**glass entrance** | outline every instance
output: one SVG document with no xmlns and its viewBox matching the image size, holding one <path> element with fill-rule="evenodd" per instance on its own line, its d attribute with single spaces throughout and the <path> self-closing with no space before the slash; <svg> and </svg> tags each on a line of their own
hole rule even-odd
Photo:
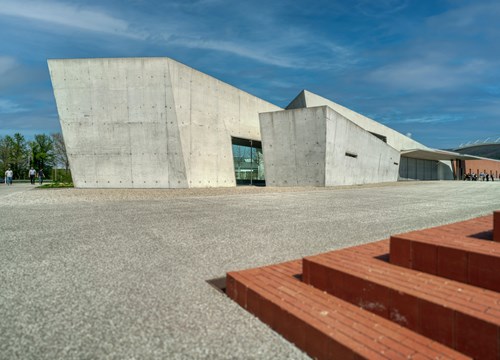
<svg viewBox="0 0 500 360">
<path fill-rule="evenodd" d="M 262 146 L 260 141 L 238 138 L 232 137 L 232 145 L 235 173 L 236 185 L 265 185 L 264 161 L 263 159 Z"/>
</svg>

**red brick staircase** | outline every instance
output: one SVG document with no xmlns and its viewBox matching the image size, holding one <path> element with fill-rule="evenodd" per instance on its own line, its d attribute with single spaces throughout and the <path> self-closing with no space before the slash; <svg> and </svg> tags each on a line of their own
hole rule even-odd
<svg viewBox="0 0 500 360">
<path fill-rule="evenodd" d="M 500 212 L 495 212 L 494 217 L 488 216 L 449 225 L 394 236 L 387 240 L 326 253 L 276 265 L 228 273 L 226 284 L 227 295 L 315 359 L 359 359 L 460 359 L 464 358 L 487 359 L 500 359 Z"/>
</svg>

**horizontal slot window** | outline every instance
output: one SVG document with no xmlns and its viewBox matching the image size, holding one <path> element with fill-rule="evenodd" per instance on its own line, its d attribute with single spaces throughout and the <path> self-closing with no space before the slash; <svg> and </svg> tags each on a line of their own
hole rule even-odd
<svg viewBox="0 0 500 360">
<path fill-rule="evenodd" d="M 359 155 L 350 152 L 346 152 L 345 155 L 346 156 L 354 158 L 357 158 L 358 156 Z"/>
<path fill-rule="evenodd" d="M 387 143 L 387 137 L 383 135 L 372 132 L 369 132 L 373 135 L 384 142 Z"/>
</svg>

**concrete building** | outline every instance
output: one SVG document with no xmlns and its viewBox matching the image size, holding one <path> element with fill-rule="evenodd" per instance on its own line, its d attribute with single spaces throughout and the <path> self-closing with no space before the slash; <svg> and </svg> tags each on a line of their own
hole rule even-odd
<svg viewBox="0 0 500 360">
<path fill-rule="evenodd" d="M 491 178 L 500 179 L 500 137 L 494 136 L 481 141 L 479 140 L 465 144 L 453 150 L 454 152 L 476 156 L 478 159 L 459 160 L 454 163 L 454 168 L 457 178 L 463 178 L 467 175 L 473 174 L 480 175 L 481 173 L 490 175 Z"/>
<path fill-rule="evenodd" d="M 454 178 L 451 161 L 461 155 L 453 153 L 445 153 L 428 147 L 390 128 L 367 117 L 323 97 L 304 90 L 286 107 L 286 109 L 307 108 L 317 106 L 328 106 L 340 115 L 357 125 L 366 132 L 381 140 L 389 146 L 401 153 L 401 158 L 397 159 L 393 162 L 387 161 L 386 165 L 390 167 L 395 162 L 398 168 L 396 179 L 403 180 L 450 180 Z M 385 178 L 369 177 L 360 183 L 379 182 Z M 373 164 L 373 166 L 380 166 L 380 164 Z M 351 136 L 349 141 L 354 141 Z"/>
<path fill-rule="evenodd" d="M 259 113 L 280 110 L 278 107 L 227 84 L 168 58 L 128 58 L 124 59 L 95 59 L 49 60 L 49 68 L 62 129 L 75 186 L 99 188 L 105 187 L 154 188 L 219 187 L 236 186 L 231 139 L 236 138 L 260 140 Z"/>
<path fill-rule="evenodd" d="M 48 64 L 61 125 L 75 186 L 83 188 L 159 188 L 224 187 L 244 183 L 266 183 L 271 186 L 311 185 L 316 186 L 345 185 L 413 179 L 454 179 L 452 160 L 471 158 L 457 153 L 433 150 L 375 121 L 313 93 L 302 91 L 285 109 L 281 108 L 168 58 L 118 58 L 114 59 L 89 59 L 49 60 Z"/>
<path fill-rule="evenodd" d="M 327 106 L 321 106 L 266 113 L 260 115 L 263 148 L 266 172 L 266 183 L 271 186 L 309 185 L 314 186 L 325 186 L 397 181 L 398 177 L 398 164 L 400 155 L 398 151 L 331 108 Z"/>
</svg>

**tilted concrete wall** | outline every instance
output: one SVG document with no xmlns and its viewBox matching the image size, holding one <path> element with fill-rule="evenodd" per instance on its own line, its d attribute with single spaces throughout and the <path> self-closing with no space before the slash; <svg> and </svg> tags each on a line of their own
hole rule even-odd
<svg viewBox="0 0 500 360">
<path fill-rule="evenodd" d="M 379 134 L 386 137 L 388 145 L 400 151 L 407 149 L 415 149 L 422 148 L 427 149 L 426 146 L 390 128 L 365 116 L 336 103 L 319 95 L 304 90 L 285 108 L 288 109 L 306 107 L 327 106 L 334 110 L 367 131 Z"/>
<path fill-rule="evenodd" d="M 413 149 L 428 149 L 428 147 L 378 122 L 323 97 L 305 90 L 303 90 L 285 109 L 293 109 L 309 107 L 324 106 L 328 106 L 365 130 L 369 132 L 375 133 L 386 137 L 387 144 L 399 151 Z M 437 179 L 442 180 L 453 180 L 452 162 L 448 160 L 438 161 L 437 168 Z M 415 168 L 409 171 L 417 173 L 419 169 Z M 416 162 L 407 166 L 418 166 Z M 421 179 L 420 177 L 411 178 L 415 180 Z"/>
<path fill-rule="evenodd" d="M 332 109 L 326 106 L 304 108 L 260 114 L 260 120 L 266 175 L 266 185 L 271 186 L 322 186 L 345 185 L 397 181 L 398 175 L 399 152 Z"/>
<path fill-rule="evenodd" d="M 400 155 L 399 151 L 395 149 L 332 109 L 327 107 L 327 150 L 326 177 L 325 182 L 327 186 L 360 184 L 397 181 Z M 355 158 L 346 154 L 358 155 Z"/>
<path fill-rule="evenodd" d="M 294 186 L 298 185 L 309 186 L 325 186 L 326 125 L 326 107 L 315 108 L 273 112 L 260 114 L 260 122 L 262 137 L 262 147 L 264 155 L 264 163 L 266 171 L 266 186 Z"/>
<path fill-rule="evenodd" d="M 258 113 L 279 110 L 280 108 L 214 78 L 168 58 L 121 58 L 117 59 L 89 59 L 49 60 L 49 68 L 58 110 L 75 186 L 100 188 L 107 187 L 168 188 L 235 186 L 231 136 L 260 140 Z"/>
</svg>

